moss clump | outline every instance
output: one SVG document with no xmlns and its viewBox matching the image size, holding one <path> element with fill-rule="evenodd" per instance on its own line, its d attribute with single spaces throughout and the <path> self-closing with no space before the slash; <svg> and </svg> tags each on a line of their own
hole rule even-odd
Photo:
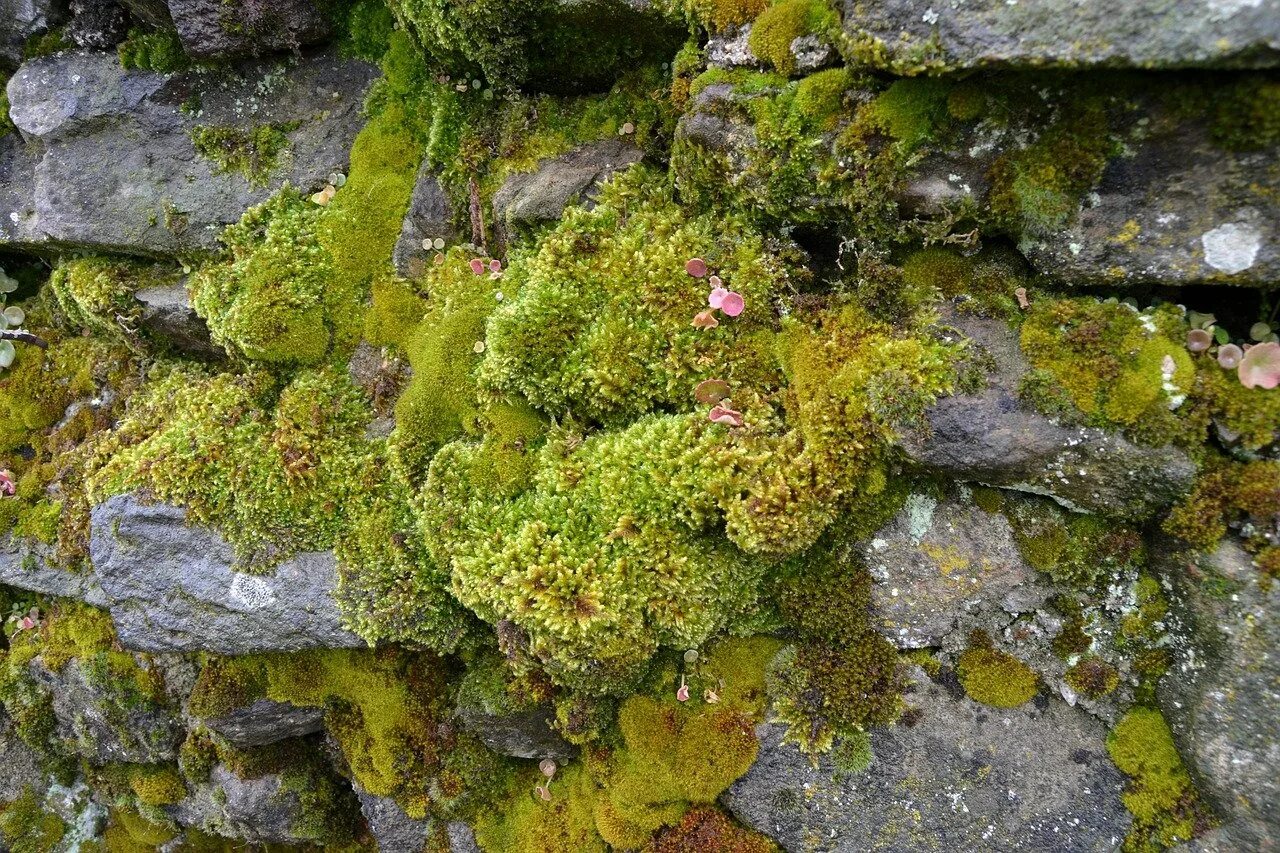
<svg viewBox="0 0 1280 853">
<path fill-rule="evenodd" d="M 1237 151 L 1265 150 L 1280 143 L 1280 83 L 1262 76 L 1247 75 L 1228 86 L 1214 89 L 1212 98 L 1210 131 L 1214 142 L 1224 148 Z"/>
<path fill-rule="evenodd" d="M 217 173 L 237 173 L 253 186 L 263 187 L 289 147 L 289 133 L 296 128 L 296 123 L 267 123 L 248 128 L 233 126 L 214 126 L 198 125 L 191 128 L 190 137 L 196 153 L 214 163 Z"/>
<path fill-rule="evenodd" d="M 10 452 L 25 444 L 36 443 L 37 434 L 57 423 L 71 403 L 79 397 L 93 395 L 102 379 L 122 360 L 117 348 L 100 340 L 88 338 L 73 338 L 52 343 L 46 351 L 33 346 L 19 345 L 14 365 L 0 374 L 0 451 Z"/>
<path fill-rule="evenodd" d="M 1128 576 L 1145 564 L 1145 550 L 1140 532 L 1093 515 L 1066 512 L 1047 500 L 1011 496 L 1005 502 L 1004 512 L 1011 524 L 1020 554 L 1033 568 L 1047 573 L 1060 585 L 1077 590 L 1091 590 Z"/>
<path fill-rule="evenodd" d="M 154 821 L 129 808 L 117 808 L 112 810 L 109 824 L 103 837 L 107 850 L 111 853 L 142 853 L 153 850 L 178 836 L 178 830 L 167 824 Z"/>
<path fill-rule="evenodd" d="M 782 0 L 766 8 L 755 20 L 748 39 L 751 52 L 757 57 L 769 63 L 780 73 L 790 75 L 795 71 L 795 59 L 791 51 L 792 42 L 799 37 L 815 33 L 822 33 L 836 25 L 838 18 L 825 0 Z"/>
<path fill-rule="evenodd" d="M 55 849 L 66 833 L 66 826 L 57 815 L 45 809 L 43 802 L 34 789 L 27 787 L 19 797 L 9 804 L 0 806 L 0 835 L 14 853 L 49 853 Z"/>
<path fill-rule="evenodd" d="M 187 790 L 181 775 L 175 766 L 161 765 L 152 767 L 139 767 L 130 774 L 130 787 L 137 796 L 140 802 L 146 805 L 155 806 L 172 804 L 180 801 L 186 796 Z"/>
<path fill-rule="evenodd" d="M 149 32 L 131 28 L 126 39 L 117 48 L 121 64 L 124 68 L 159 73 L 171 73 L 185 70 L 191 66 L 191 61 L 184 51 L 181 41 L 175 32 L 167 30 Z"/>
<path fill-rule="evenodd" d="M 1017 707 L 1031 700 L 1037 693 L 1039 678 L 1032 669 L 1016 658 L 994 647 L 985 635 L 971 638 L 971 647 L 961 655 L 957 662 L 956 671 L 960 681 L 968 696 L 976 701 L 995 707 L 1010 708 Z"/>
<path fill-rule="evenodd" d="M 961 310 L 968 310 L 1011 319 L 1018 313 L 1015 291 L 1027 283 L 1026 265 L 1015 252 L 987 249 L 974 256 L 964 256 L 952 250 L 939 247 L 929 247 L 913 252 L 902 261 L 902 284 L 917 302 L 928 304 L 939 297 L 954 301 Z"/>
<path fill-rule="evenodd" d="M 1080 695 L 1092 700 L 1100 699 L 1113 692 L 1119 685 L 1119 674 L 1115 668 L 1099 658 L 1089 656 L 1079 661 L 1066 671 L 1064 678 L 1067 684 Z"/>
<path fill-rule="evenodd" d="M 475 826 L 477 842 L 482 850 L 516 853 L 604 853 L 608 848 L 597 832 L 594 810 L 596 787 L 591 777 L 581 765 L 575 764 L 559 770 L 551 784 L 552 799 L 545 803 L 533 793 L 534 787 L 542 782 L 543 776 L 533 767 L 514 777 L 499 808 L 481 815 Z"/>
<path fill-rule="evenodd" d="M 749 23 L 756 19 L 768 6 L 770 0 L 694 0 L 693 6 L 696 15 L 714 32 Z"/>
<path fill-rule="evenodd" d="M 713 807 L 695 807 L 687 812 L 678 824 L 657 834 L 644 849 L 645 853 L 775 853 L 778 848 L 769 838 L 739 826 L 720 810 Z"/>
<path fill-rule="evenodd" d="M 1108 737 L 1108 752 L 1118 768 L 1133 779 L 1121 797 L 1134 818 L 1134 824 L 1125 842 L 1125 850 L 1163 849 L 1189 840 L 1208 824 L 1208 812 L 1200 801 L 1175 746 L 1170 729 L 1158 710 L 1147 707 L 1134 707 L 1118 722 Z"/>
<path fill-rule="evenodd" d="M 181 271 L 164 265 L 97 257 L 89 257 L 64 261 L 57 266 L 48 283 L 58 310 L 70 324 L 109 340 L 118 340 L 132 347 L 138 347 L 145 337 L 139 328 L 143 305 L 133 296 L 135 292 L 146 287 L 172 285 L 180 281 Z"/>
<path fill-rule="evenodd" d="M 1255 461 L 1246 463 L 1227 462 L 1218 464 L 1201 475 L 1191 493 L 1169 513 L 1163 524 L 1165 531 L 1176 536 L 1198 550 L 1211 550 L 1226 533 L 1230 526 L 1238 526 L 1252 519 L 1262 520 L 1274 517 L 1280 510 L 1280 461 Z M 1268 545 L 1265 533 L 1259 533 L 1256 538 L 1248 537 L 1251 550 L 1257 550 Z"/>
</svg>

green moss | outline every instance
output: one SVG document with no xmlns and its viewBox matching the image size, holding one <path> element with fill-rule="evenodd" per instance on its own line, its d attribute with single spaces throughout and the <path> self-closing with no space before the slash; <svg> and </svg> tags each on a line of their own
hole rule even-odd
<svg viewBox="0 0 1280 853">
<path fill-rule="evenodd" d="M 929 247 L 912 252 L 902 261 L 902 286 L 917 302 L 927 303 L 940 297 L 956 302 L 962 310 L 973 310 L 1010 319 L 1019 314 L 1015 291 L 1027 284 L 1026 265 L 1015 253 L 998 249 L 987 249 L 975 255 L 966 256 L 942 247 Z"/>
<path fill-rule="evenodd" d="M 768 7 L 769 0 L 694 0 L 693 6 L 696 14 L 707 26 L 709 30 L 718 32 L 734 26 L 739 26 L 752 22 Z"/>
<path fill-rule="evenodd" d="M 11 803 L 0 807 L 0 835 L 14 853 L 51 853 L 66 834 L 66 826 L 57 815 L 45 809 L 43 802 L 34 789 L 27 787 L 19 797 Z"/>
<path fill-rule="evenodd" d="M 173 285 L 181 279 L 180 270 L 164 265 L 98 257 L 89 257 L 62 261 L 55 269 L 49 283 L 54 304 L 69 323 L 103 338 L 118 340 L 136 348 L 145 336 L 139 329 L 143 305 L 133 297 L 136 291 L 147 287 Z"/>
<path fill-rule="evenodd" d="M 8 76 L 0 81 L 0 137 L 16 131 L 16 127 L 12 122 L 10 115 L 10 105 L 7 93 Z"/>
<path fill-rule="evenodd" d="M 153 821 L 134 810 L 126 808 L 117 808 L 112 810 L 109 824 L 103 837 L 108 853 L 147 853 L 179 836 L 178 830 L 166 824 Z"/>
<path fill-rule="evenodd" d="M 1094 515 L 1067 512 L 1048 501 L 1018 496 L 1005 500 L 1004 512 L 1011 524 L 1019 551 L 1029 565 L 1050 575 L 1058 585 L 1081 590 L 1097 589 L 1128 575 L 1145 563 L 1145 551 L 1140 532 Z"/>
<path fill-rule="evenodd" d="M 791 52 L 791 44 L 796 38 L 815 33 L 822 33 L 836 25 L 838 19 L 825 0 L 782 0 L 768 7 L 756 17 L 748 39 L 751 52 L 757 57 L 769 63 L 780 73 L 790 75 L 795 71 L 795 59 Z"/>
<path fill-rule="evenodd" d="M 551 785 L 552 799 L 546 803 L 532 793 L 544 777 L 534 768 L 530 768 L 513 779 L 502 807 L 481 815 L 475 826 L 476 839 L 482 850 L 509 853 L 604 853 L 608 848 L 597 832 L 594 808 L 596 793 L 594 782 L 579 764 L 560 769 Z"/>
<path fill-rule="evenodd" d="M 832 762 L 836 769 L 843 773 L 854 775 L 864 772 L 872 763 L 874 759 L 870 736 L 865 732 L 856 732 L 841 739 L 832 751 Z"/>
<path fill-rule="evenodd" d="M 215 173 L 237 173 L 253 186 L 264 187 L 282 157 L 288 150 L 290 143 L 288 134 L 297 127 L 297 123 L 266 123 L 248 129 L 231 125 L 219 126 L 195 125 L 189 131 L 191 140 L 197 154 L 213 162 L 216 166 Z"/>
<path fill-rule="evenodd" d="M 1020 660 L 990 645 L 989 639 L 984 635 L 959 657 L 956 668 L 957 675 L 968 696 L 978 702 L 996 707 L 1009 708 L 1017 707 L 1031 700 L 1037 692 L 1039 679 L 1036 673 Z"/>
<path fill-rule="evenodd" d="M 1077 662 L 1065 673 L 1064 680 L 1073 690 L 1089 699 L 1097 700 L 1113 692 L 1119 685 L 1119 674 L 1113 666 L 1096 657 L 1087 657 Z"/>
<path fill-rule="evenodd" d="M 1268 519 L 1280 511 L 1280 462 L 1260 460 L 1246 463 L 1220 463 L 1202 473 L 1192 491 L 1169 514 L 1163 523 L 1165 531 L 1176 536 L 1198 550 L 1211 550 L 1227 532 L 1228 528 L 1253 519 Z M 1268 545 L 1265 533 L 1259 533 L 1254 537 L 1246 537 L 1253 551 Z"/>
<path fill-rule="evenodd" d="M 151 767 L 140 767 L 131 775 L 130 786 L 143 804 L 154 806 L 173 804 L 182 800 L 187 795 L 187 789 L 177 768 L 166 765 Z"/>
<path fill-rule="evenodd" d="M 191 60 L 187 57 L 180 40 L 175 32 L 167 30 L 152 32 L 131 28 L 125 41 L 121 42 L 117 49 L 121 64 L 126 69 L 133 69 L 158 73 L 171 73 L 185 70 L 191 66 Z"/>
<path fill-rule="evenodd" d="M 1169 727 L 1157 709 L 1136 706 L 1118 721 L 1107 740 L 1108 752 L 1118 768 L 1133 779 L 1121 798 L 1135 819 L 1125 843 L 1125 850 L 1163 849 L 1188 840 L 1207 822 L 1208 813 L 1200 802 L 1176 748 Z"/>
<path fill-rule="evenodd" d="M 1223 148 L 1236 151 L 1265 150 L 1280 143 L 1280 83 L 1262 76 L 1247 75 L 1224 87 L 1213 87 L 1210 129 L 1214 142 Z"/>
<path fill-rule="evenodd" d="M 342 9 L 336 29 L 341 35 L 340 47 L 344 54 L 375 62 L 381 59 L 388 49 L 394 28 L 394 18 L 384 0 L 357 0 Z"/>
</svg>

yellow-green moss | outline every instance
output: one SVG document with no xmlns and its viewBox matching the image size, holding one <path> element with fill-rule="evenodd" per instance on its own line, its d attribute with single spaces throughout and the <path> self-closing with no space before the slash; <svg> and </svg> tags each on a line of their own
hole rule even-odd
<svg viewBox="0 0 1280 853">
<path fill-rule="evenodd" d="M 756 18 L 748 38 L 749 47 L 756 57 L 771 64 L 778 72 L 789 75 L 795 71 L 795 59 L 791 51 L 791 44 L 796 38 L 815 33 L 821 33 L 834 25 L 837 19 L 826 0 L 782 0 L 766 8 Z"/>
<path fill-rule="evenodd" d="M 138 766 L 130 775 L 130 786 L 142 804 L 153 806 L 167 805 L 179 802 L 186 796 L 187 790 L 181 775 L 176 767 L 168 765 Z"/>
<path fill-rule="evenodd" d="M 45 809 L 43 802 L 32 787 L 27 787 L 19 797 L 11 803 L 0 807 L 0 834 L 13 853 L 51 853 L 66 834 L 66 826 L 57 815 Z"/>
<path fill-rule="evenodd" d="M 1010 496 L 1004 502 L 1004 513 L 1011 525 L 1020 554 L 1032 568 L 1048 573 L 1059 585 L 1080 590 L 1094 589 L 1125 577 L 1144 564 L 1146 556 L 1142 538 L 1138 531 L 1094 515 L 1066 512 L 1048 500 L 1022 496 Z"/>
<path fill-rule="evenodd" d="M 184 70 L 192 64 L 184 50 L 176 32 L 168 30 L 149 32 L 131 28 L 126 39 L 118 45 L 117 49 L 122 67 L 158 73 L 170 73 Z"/>
<path fill-rule="evenodd" d="M 708 28 L 714 31 L 720 31 L 732 26 L 740 26 L 755 20 L 768 5 L 769 0 L 694 0 L 693 6 L 697 15 L 708 24 Z"/>
<path fill-rule="evenodd" d="M 269 176 L 289 147 L 289 133 L 297 127 L 296 123 L 266 123 L 248 129 L 232 125 L 195 125 L 189 131 L 191 140 L 197 154 L 213 162 L 216 166 L 215 173 L 237 173 L 253 186 L 265 186 Z"/>
<path fill-rule="evenodd" d="M 176 838 L 179 833 L 177 829 L 165 823 L 156 822 L 129 808 L 117 808 L 112 810 L 109 823 L 103 837 L 107 853 L 150 853 L 160 846 Z"/>
<path fill-rule="evenodd" d="M 1116 766 L 1131 778 L 1131 783 L 1121 798 L 1135 820 L 1125 843 L 1125 850 L 1146 850 L 1163 849 L 1191 839 L 1198 828 L 1203 828 L 1208 816 L 1195 791 L 1190 777 L 1175 746 L 1170 729 L 1158 709 L 1136 706 L 1117 722 L 1107 741 L 1108 751 Z"/>
<path fill-rule="evenodd" d="M 985 645 L 980 643 L 965 651 L 957 661 L 956 670 L 958 677 L 968 696 L 976 701 L 995 707 L 1010 708 L 1017 707 L 1031 700 L 1037 692 L 1039 679 L 1036 673 L 1024 663 L 1011 655 L 991 646 L 988 641 Z"/>
<path fill-rule="evenodd" d="M 1113 692 L 1119 685 L 1119 674 L 1115 668 L 1098 657 L 1086 657 L 1069 668 L 1065 674 L 1064 679 L 1071 688 L 1081 695 L 1094 700 L 1101 698 Z"/>
<path fill-rule="evenodd" d="M 1220 463 L 1202 473 L 1191 493 L 1170 512 L 1163 524 L 1165 531 L 1176 536 L 1198 550 L 1211 550 L 1228 531 L 1228 524 L 1255 519 L 1268 519 L 1280 512 L 1280 462 L 1258 460 L 1246 463 Z M 1253 551 L 1267 544 L 1265 533 L 1259 533 Z"/>
</svg>

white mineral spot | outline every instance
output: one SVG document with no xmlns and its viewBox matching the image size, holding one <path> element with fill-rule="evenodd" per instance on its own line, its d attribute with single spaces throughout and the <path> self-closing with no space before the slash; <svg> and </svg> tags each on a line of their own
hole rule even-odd
<svg viewBox="0 0 1280 853">
<path fill-rule="evenodd" d="M 238 573 L 234 578 L 231 585 L 230 592 L 232 599 L 246 608 L 255 610 L 261 609 L 275 602 L 276 597 L 269 583 L 264 578 Z"/>
<path fill-rule="evenodd" d="M 1227 274 L 1239 273 L 1251 267 L 1254 263 L 1261 246 L 1262 234 L 1257 228 L 1246 223 L 1237 222 L 1225 224 L 1204 233 L 1201 238 L 1206 264 Z"/>
<path fill-rule="evenodd" d="M 939 17 L 938 13 L 932 9 L 928 9 L 922 16 L 922 21 L 927 24 L 933 25 L 938 21 Z"/>
</svg>

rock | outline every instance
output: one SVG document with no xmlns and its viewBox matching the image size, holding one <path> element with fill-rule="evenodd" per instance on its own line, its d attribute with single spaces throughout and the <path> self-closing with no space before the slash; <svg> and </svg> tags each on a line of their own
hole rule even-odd
<svg viewBox="0 0 1280 853">
<path fill-rule="evenodd" d="M 153 29 L 170 30 L 174 28 L 165 0 L 120 0 L 122 4 L 131 14 L 136 19 L 146 24 Z"/>
<path fill-rule="evenodd" d="M 794 39 L 789 47 L 795 63 L 795 74 L 802 75 L 812 73 L 835 63 L 838 57 L 836 51 L 828 41 L 816 34 L 807 34 Z"/>
<path fill-rule="evenodd" d="M 1005 0 L 974 0 L 961 4 L 940 3 L 923 8 L 910 0 L 844 0 L 844 27 L 857 55 L 896 73 L 918 73 L 925 69 L 967 69 L 988 66 L 1027 68 L 1060 67 L 1075 69 L 1088 66 L 1149 68 L 1226 67 L 1265 68 L 1280 65 L 1280 3 L 1268 0 L 1154 3 L 1147 0 L 1126 0 L 1111 4 L 1083 4 L 1062 0 L 1033 3 L 1010 3 Z"/>
<path fill-rule="evenodd" d="M 520 709 L 502 711 L 473 706 L 458 707 L 457 714 L 465 728 L 473 733 L 491 750 L 499 754 L 519 758 L 534 759 L 551 758 L 561 763 L 566 763 L 575 757 L 577 750 L 553 729 L 554 710 L 549 703 Z"/>
<path fill-rule="evenodd" d="M 37 152 L 25 145 L 17 133 L 0 134 L 0 245 L 22 250 L 36 247 L 43 239 L 36 227 L 34 200 L 35 188 L 35 171 L 40 158 Z"/>
<path fill-rule="evenodd" d="M 357 787 L 356 791 L 362 814 L 380 851 L 405 851 L 409 853 L 423 850 L 432 830 L 431 820 L 414 820 L 392 798 L 373 795 Z"/>
<path fill-rule="evenodd" d="M 43 34 L 63 23 L 67 16 L 67 0 L 0 0 L 0 67 L 15 68 L 22 62 L 25 45 L 31 37 Z"/>
<path fill-rule="evenodd" d="M 273 62 L 255 61 L 220 70 L 196 70 L 169 75 L 124 70 L 113 54 L 67 52 L 25 63 L 8 84 L 12 118 L 38 159 L 28 181 L 21 172 L 18 181 L 4 181 L 1 239 L 27 246 L 81 249 L 145 255 L 165 255 L 213 248 L 224 226 L 238 220 L 247 207 L 265 200 L 285 180 L 304 190 L 321 186 L 334 169 L 344 169 L 351 143 L 363 122 L 360 106 L 375 69 L 365 63 L 323 53 Z M 250 179 L 198 154 L 190 136 L 196 127 L 230 129 L 248 134 L 263 125 L 277 126 L 289 142 L 266 173 Z M 201 108 L 196 113 L 188 106 L 198 97 Z"/>
<path fill-rule="evenodd" d="M 98 849 L 101 845 L 99 834 L 107 827 L 108 809 L 96 801 L 93 790 L 81 778 L 77 778 L 69 788 L 56 782 L 51 783 L 45 798 L 45 809 L 55 814 L 63 821 L 64 833 L 56 850 L 67 851 L 79 851 L 85 849 Z"/>
<path fill-rule="evenodd" d="M 332 32 L 332 19 L 312 0 L 249 0 L 229 4 L 221 0 L 167 0 L 168 13 L 188 55 L 200 59 L 225 58 L 285 50 L 295 51 L 304 46 L 326 40 Z"/>
<path fill-rule="evenodd" d="M 164 504 L 146 505 L 133 494 L 112 497 L 92 510 L 90 551 L 95 573 L 105 594 L 123 647 L 145 651 L 208 651 L 227 654 L 319 648 L 364 647 L 362 639 L 342 628 L 332 592 L 336 579 L 336 562 L 332 552 L 299 554 L 278 565 L 273 575 L 251 575 L 234 572 L 235 557 L 232 545 L 212 529 L 184 525 L 185 510 Z"/>
<path fill-rule="evenodd" d="M 1001 851 L 1107 851 L 1119 849 L 1131 820 L 1119 797 L 1125 780 L 1106 755 L 1104 726 L 1081 711 L 1050 699 L 1011 710 L 988 708 L 931 681 L 918 668 L 913 670 L 917 688 L 905 698 L 922 713 L 915 725 L 902 724 L 870 733 L 875 758 L 867 770 L 853 774 L 837 771 L 829 754 L 820 757 L 816 767 L 794 745 L 782 744 L 783 726 L 769 723 L 756 728 L 762 748 L 754 766 L 722 796 L 722 802 L 743 824 L 774 839 L 787 853 L 866 850 L 909 851 L 929 849 Z"/>
<path fill-rule="evenodd" d="M 987 629 L 992 618 L 1007 625 L 1018 614 L 1036 611 L 1053 591 L 1021 557 L 1009 523 L 1003 515 L 983 511 L 969 500 L 948 499 L 941 503 L 929 496 L 910 495 L 903 510 L 863 546 L 863 555 L 875 581 L 872 596 L 875 628 L 901 648 L 945 647 L 954 650 L 965 647 L 968 632 L 975 628 Z"/>
<path fill-rule="evenodd" d="M 1023 406 L 1017 396 L 1020 378 L 1028 369 L 1014 335 L 1003 322 L 950 311 L 947 322 L 987 351 L 997 366 L 981 393 L 956 395 L 941 399 L 927 411 L 929 430 L 904 439 L 903 448 L 910 458 L 952 478 L 1049 496 L 1067 508 L 1131 520 L 1145 518 L 1166 507 L 1190 488 L 1197 469 L 1184 452 L 1172 447 L 1155 448 L 1133 444 L 1120 435 L 1094 428 L 1064 426 Z"/>
<path fill-rule="evenodd" d="M 143 306 L 140 322 L 142 327 L 178 350 L 193 355 L 207 357 L 221 357 L 225 355 L 224 351 L 212 341 L 206 322 L 192 308 L 185 280 L 171 284 L 144 288 L 134 292 L 134 296 Z"/>
<path fill-rule="evenodd" d="M 493 197 L 493 212 L 500 225 L 509 230 L 557 221 L 569 205 L 582 204 L 590 208 L 600 185 L 611 177 L 613 173 L 640 161 L 644 153 L 627 139 L 614 138 L 583 145 L 564 155 L 540 162 L 534 172 L 511 175 Z"/>
<path fill-rule="evenodd" d="M 406 278 L 416 279 L 422 276 L 438 250 L 434 248 L 424 248 L 423 241 L 441 239 L 451 245 L 460 238 L 454 226 L 454 210 L 450 200 L 433 169 L 425 161 L 419 170 L 408 210 L 403 221 L 402 230 L 393 251 L 393 262 L 399 275 Z"/>
<path fill-rule="evenodd" d="M 450 853 L 482 853 L 475 839 L 474 830 L 467 824 L 460 821 L 453 821 L 448 824 L 446 829 L 450 847 Z"/>
<path fill-rule="evenodd" d="M 1280 208 L 1274 202 L 1275 176 L 1280 170 L 1280 154 L 1275 147 L 1258 151 L 1227 151 L 1213 144 L 1205 128 L 1194 124 L 1154 123 L 1160 130 L 1133 148 L 1131 155 L 1112 158 L 1072 225 L 1043 237 L 1024 237 L 1020 247 L 1035 269 L 1076 285 L 1097 284 L 1110 286 L 1144 284 L 1179 286 L 1209 282 L 1267 287 L 1280 276 Z"/>
<path fill-rule="evenodd" d="M 1225 821 L 1216 841 L 1202 840 L 1200 849 L 1272 849 L 1280 845 L 1280 780 L 1274 771 L 1280 760 L 1280 720 L 1275 711 L 1280 705 L 1280 587 L 1261 587 L 1262 576 L 1245 551 L 1232 539 L 1225 539 L 1215 552 L 1196 559 L 1180 555 L 1167 542 L 1153 555 L 1174 587 L 1171 601 L 1174 626 L 1173 665 L 1159 687 L 1158 698 L 1186 763 L 1193 771 L 1201 793 L 1207 795 Z M 1224 843 L 1224 837 L 1236 846 L 1210 846 Z"/>
<path fill-rule="evenodd" d="M 78 47 L 97 50 L 108 50 L 123 41 L 127 34 L 127 15 L 125 9 L 112 0 L 71 0 L 70 7 L 71 20 L 66 27 L 65 38 Z"/>
<path fill-rule="evenodd" d="M 148 697 L 139 697 L 137 685 L 114 678 L 110 673 L 82 663 L 81 659 L 72 658 L 57 671 L 48 669 L 39 658 L 31 662 L 30 672 L 35 681 L 48 690 L 57 722 L 58 736 L 93 764 L 128 763 L 157 763 L 174 760 L 184 732 L 172 710 Z"/>
<path fill-rule="evenodd" d="M 50 596 L 77 599 L 98 607 L 105 607 L 108 602 L 93 573 L 66 571 L 50 565 L 46 546 L 36 541 L 22 540 L 7 535 L 0 539 L 0 583 Z"/>
<path fill-rule="evenodd" d="M 751 26 L 748 24 L 740 27 L 730 27 L 709 37 L 705 49 L 705 57 L 708 67 L 725 69 L 744 68 L 763 69 L 764 63 L 753 55 L 748 44 Z"/>
<path fill-rule="evenodd" d="M 29 787 L 42 792 L 46 784 L 45 776 L 39 765 L 39 757 L 17 734 L 14 722 L 8 714 L 0 709 L 0 812 L 3 808 L 2 804 L 11 802 L 18 797 Z"/>
<path fill-rule="evenodd" d="M 201 723 L 237 746 L 261 746 L 317 732 L 323 729 L 324 712 L 322 708 L 297 707 L 287 702 L 280 702 L 262 698 L 222 716 L 202 719 Z"/>
</svg>

